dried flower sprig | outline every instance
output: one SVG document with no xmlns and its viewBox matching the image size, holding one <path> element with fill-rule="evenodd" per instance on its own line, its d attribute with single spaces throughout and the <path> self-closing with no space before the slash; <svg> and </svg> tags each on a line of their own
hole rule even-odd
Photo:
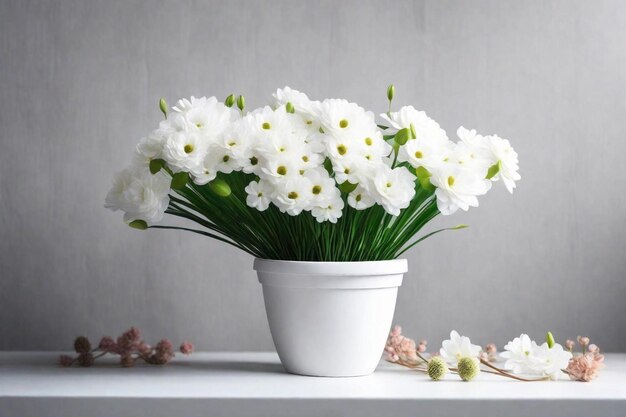
<svg viewBox="0 0 626 417">
<path fill-rule="evenodd" d="M 120 359 L 120 365 L 124 367 L 131 367 L 135 365 L 136 361 L 141 360 L 148 364 L 159 365 L 163 365 L 169 362 L 175 355 L 174 349 L 172 343 L 167 339 L 162 339 L 153 347 L 144 342 L 139 329 L 131 327 L 116 339 L 108 336 L 103 337 L 96 348 L 92 348 L 91 343 L 88 338 L 81 336 L 77 337 L 74 342 L 74 349 L 77 354 L 76 356 L 65 355 L 61 355 L 58 361 L 61 366 L 68 367 L 76 364 L 83 367 L 88 367 L 93 365 L 96 359 L 100 358 L 108 354 L 119 355 Z M 182 354 L 189 355 L 194 351 L 194 345 L 186 341 L 181 344 L 179 350 Z"/>
<path fill-rule="evenodd" d="M 576 355 L 573 351 L 575 346 L 575 341 L 567 339 L 566 344 L 566 348 L 574 355 L 570 360 L 566 369 L 562 370 L 573 380 L 583 382 L 588 382 L 594 379 L 598 376 L 600 370 L 605 367 L 604 360 L 604 355 L 601 354 L 598 346 L 590 343 L 589 337 L 578 336 L 577 340 L 581 348 L 582 353 Z"/>
<path fill-rule="evenodd" d="M 452 331 L 449 340 L 444 341 L 440 352 L 429 354 L 430 358 L 425 357 L 426 341 L 420 342 L 419 346 L 411 339 L 403 335 L 401 326 L 395 326 L 389 335 L 385 349 L 387 361 L 428 374 L 431 379 L 436 381 L 442 379 L 448 372 L 459 375 L 463 381 L 470 381 L 482 372 L 526 382 L 541 381 L 556 379 L 561 371 L 569 375 L 572 380 L 581 381 L 590 381 L 596 377 L 603 364 L 604 357 L 596 345 L 591 344 L 588 337 L 578 337 L 578 342 L 582 348 L 582 354 L 572 357 L 574 342 L 569 339 L 565 344 L 567 351 L 554 340 L 553 334 L 548 331 L 545 344 L 538 345 L 524 334 L 508 343 L 501 357 L 507 359 L 505 366 L 507 371 L 494 365 L 498 358 L 497 346 L 491 342 L 483 348 L 472 344 L 468 338 Z M 526 378 L 515 374 L 537 374 L 539 378 Z M 456 364 L 456 367 L 448 367 L 449 364 Z M 566 370 L 561 368 L 568 364 Z"/>
</svg>

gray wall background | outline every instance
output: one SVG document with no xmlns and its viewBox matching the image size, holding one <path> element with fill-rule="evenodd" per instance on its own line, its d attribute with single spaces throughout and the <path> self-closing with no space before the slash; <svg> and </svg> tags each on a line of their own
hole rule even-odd
<svg viewBox="0 0 626 417">
<path fill-rule="evenodd" d="M 549 329 L 561 340 L 584 333 L 608 351 L 626 350 L 626 284 L 624 240 L 626 229 L 626 2 L 614 1 L 282 1 L 278 2 L 122 1 L 2 1 L 0 12 L 0 349 L 66 349 L 75 335 L 117 334 L 132 324 L 142 328 L 147 338 L 189 339 L 206 350 L 268 350 L 273 348 L 264 312 L 261 289 L 251 268 L 252 258 L 223 245 L 188 234 L 158 231 L 139 232 L 124 226 L 120 215 L 102 207 L 113 174 L 126 163 L 136 142 L 161 120 L 156 102 L 162 95 L 172 102 L 179 97 L 244 93 L 250 106 L 263 105 L 275 88 L 287 85 L 305 91 L 313 98 L 344 97 L 378 112 L 385 110 L 385 89 L 390 81 L 397 85 L 397 105 L 410 104 L 425 110 L 452 135 L 460 124 L 510 139 L 519 153 L 522 179 L 513 197 L 499 186 L 468 213 L 439 219 L 428 227 L 469 223 L 472 228 L 432 238 L 408 254 L 410 270 L 400 291 L 395 321 L 403 324 L 409 335 L 430 340 L 434 347 L 455 328 L 479 343 L 496 342 L 500 346 L 523 331 L 540 340 Z"/>
</svg>

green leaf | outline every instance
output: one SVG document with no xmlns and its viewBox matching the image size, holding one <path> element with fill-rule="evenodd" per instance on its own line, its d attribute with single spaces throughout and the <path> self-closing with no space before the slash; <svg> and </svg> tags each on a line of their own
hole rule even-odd
<svg viewBox="0 0 626 417">
<path fill-rule="evenodd" d="M 334 172 L 331 160 L 328 158 L 326 158 L 323 165 L 327 172 L 332 176 Z"/>
<path fill-rule="evenodd" d="M 347 181 L 346 181 L 340 185 L 339 188 L 341 191 L 347 194 L 348 194 L 355 190 L 357 186 L 357 184 L 353 184 Z"/>
<path fill-rule="evenodd" d="M 148 227 L 147 223 L 143 220 L 135 220 L 127 224 L 131 227 L 140 230 L 146 230 Z"/>
<path fill-rule="evenodd" d="M 385 140 L 394 139 L 395 137 L 395 135 L 391 134 L 393 135 L 383 135 L 383 139 Z"/>
<path fill-rule="evenodd" d="M 183 189 L 185 188 L 189 178 L 189 174 L 186 172 L 178 172 L 172 177 L 171 186 L 172 189 L 177 190 Z"/>
<path fill-rule="evenodd" d="M 416 133 L 413 123 L 411 123 L 410 126 L 411 139 L 416 139 Z"/>
<path fill-rule="evenodd" d="M 231 189 L 228 183 L 222 179 L 216 178 L 215 180 L 211 181 L 208 185 L 212 192 L 221 197 L 228 197 L 231 193 Z"/>
<path fill-rule="evenodd" d="M 395 141 L 400 145 L 404 145 L 408 141 L 411 136 L 410 130 L 407 128 L 405 128 L 398 131 L 395 136 Z"/>
<path fill-rule="evenodd" d="M 422 166 L 421 166 L 417 168 L 416 169 L 416 175 L 420 184 L 421 187 L 428 191 L 434 191 L 435 187 L 431 184 L 430 180 L 431 174 L 427 169 Z"/>
<path fill-rule="evenodd" d="M 429 233 L 422 237 L 418 239 L 404 248 L 398 255 L 399 256 L 414 246 L 426 239 L 434 235 L 444 231 L 449 231 L 460 230 L 469 227 L 469 226 L 465 224 L 461 224 L 453 227 L 440 229 Z"/>
<path fill-rule="evenodd" d="M 548 331 L 546 335 L 546 341 L 548 345 L 549 348 L 552 348 L 555 344 L 555 340 L 551 332 Z"/>
<path fill-rule="evenodd" d="M 159 101 L 159 107 L 165 118 L 167 118 L 168 108 L 168 106 L 166 100 L 163 98 L 162 97 Z"/>
<path fill-rule="evenodd" d="M 389 128 L 390 127 L 382 125 L 378 125 L 376 126 L 382 130 L 385 130 Z"/>
<path fill-rule="evenodd" d="M 150 161 L 149 165 L 149 169 L 151 173 L 153 175 L 159 172 L 165 165 L 165 161 L 162 159 L 154 159 Z"/>
<path fill-rule="evenodd" d="M 487 174 L 486 179 L 490 179 L 492 178 L 499 173 L 502 167 L 500 159 L 497 163 L 489 167 Z"/>
</svg>

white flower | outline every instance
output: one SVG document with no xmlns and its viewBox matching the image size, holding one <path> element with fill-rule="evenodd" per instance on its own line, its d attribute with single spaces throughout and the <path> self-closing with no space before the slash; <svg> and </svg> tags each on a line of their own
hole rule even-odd
<svg viewBox="0 0 626 417">
<path fill-rule="evenodd" d="M 319 120 L 324 131 L 338 138 L 342 136 L 354 134 L 360 132 L 375 130 L 376 126 L 374 113 L 366 111 L 355 103 L 351 103 L 346 100 L 338 99 L 328 99 L 323 101 L 319 107 Z"/>
<path fill-rule="evenodd" d="M 415 194 L 415 183 L 416 177 L 405 168 L 401 167 L 392 169 L 386 165 L 380 164 L 377 169 L 375 174 L 370 182 L 366 186 L 371 195 L 378 204 L 382 205 L 385 210 L 390 214 L 396 216 L 400 214 L 401 209 L 408 207 Z"/>
<path fill-rule="evenodd" d="M 296 175 L 273 182 L 274 192 L 272 196 L 272 202 L 278 207 L 280 211 L 285 212 L 293 216 L 300 214 L 304 210 L 309 208 L 312 197 L 312 182 L 307 178 L 300 175 Z"/>
<path fill-rule="evenodd" d="M 538 346 L 534 353 L 535 360 L 533 366 L 534 371 L 538 374 L 545 376 L 549 376 L 553 380 L 558 378 L 562 373 L 563 369 L 567 368 L 572 355 L 569 351 L 564 350 L 560 344 L 554 344 L 551 349 L 545 341 L 541 346 Z"/>
<path fill-rule="evenodd" d="M 530 374 L 546 376 L 556 380 L 561 373 L 561 370 L 566 368 L 572 356 L 570 352 L 564 350 L 560 344 L 554 344 L 551 349 L 546 342 L 539 347 L 535 341 L 531 340 L 528 335 L 523 334 L 506 344 L 503 351 L 500 356 L 506 360 L 504 367 L 517 374 Z"/>
<path fill-rule="evenodd" d="M 529 336 L 525 334 L 521 334 L 520 336 L 507 343 L 504 347 L 505 351 L 499 355 L 506 360 L 504 367 L 511 370 L 515 373 L 526 373 L 530 371 L 531 367 L 532 355 L 537 346 L 535 342 L 531 340 Z"/>
<path fill-rule="evenodd" d="M 344 202 L 339 195 L 327 203 L 323 206 L 312 207 L 311 213 L 316 219 L 317 221 L 321 223 L 325 221 L 329 221 L 332 223 L 336 223 L 338 219 L 342 216 L 342 211 L 344 207 Z"/>
<path fill-rule="evenodd" d="M 481 350 L 481 346 L 473 345 L 468 337 L 460 336 L 457 331 L 453 330 L 450 334 L 450 339 L 442 342 L 442 347 L 440 350 L 440 354 L 443 359 L 450 364 L 456 364 L 461 358 L 466 357 L 477 358 Z"/>
<path fill-rule="evenodd" d="M 316 116 L 319 111 L 320 102 L 310 100 L 306 94 L 287 86 L 282 89 L 278 89 L 273 95 L 275 107 L 285 106 L 288 102 L 294 106 L 295 114 L 301 116 L 309 128 L 309 130 L 316 131 L 319 129 L 319 123 Z"/>
<path fill-rule="evenodd" d="M 144 220 L 149 226 L 161 220 L 169 204 L 170 178 L 165 174 L 160 172 L 153 175 L 145 169 L 138 169 L 128 168 L 115 175 L 113 185 L 106 197 L 105 207 L 114 211 L 121 210 L 125 212 L 123 221 L 130 222 L 137 220 Z"/>
<path fill-rule="evenodd" d="M 341 199 L 340 190 L 335 186 L 335 182 L 323 167 L 307 170 L 304 175 L 310 182 L 311 189 L 310 192 L 310 203 L 312 206 L 323 207 L 328 207 L 332 202 L 335 207 L 338 207 L 337 199 Z M 341 204 L 341 209 L 343 208 L 343 204 Z"/>
<path fill-rule="evenodd" d="M 348 196 L 347 200 L 349 205 L 354 208 L 358 210 L 363 210 L 368 208 L 372 206 L 376 203 L 365 187 L 358 185 Z"/>
<path fill-rule="evenodd" d="M 270 198 L 273 191 L 271 184 L 266 181 L 261 180 L 257 182 L 253 180 L 245 189 L 248 195 L 246 199 L 246 204 L 250 207 L 256 208 L 257 210 L 262 211 L 266 210 L 269 206 L 270 202 Z"/>
<path fill-rule="evenodd" d="M 197 170 L 201 166 L 202 162 L 206 155 L 208 144 L 198 133 L 181 131 L 171 134 L 164 145 L 162 154 L 163 158 L 174 172 L 184 171 L 188 172 Z"/>
<path fill-rule="evenodd" d="M 471 207 L 478 207 L 478 200 L 476 196 L 485 194 L 491 188 L 491 182 L 471 171 L 455 163 L 445 163 L 441 164 L 431 171 L 430 182 L 437 187 L 435 192 L 437 199 L 437 206 L 440 212 L 444 215 L 454 214 L 459 208 L 466 211 Z"/>
<path fill-rule="evenodd" d="M 191 99 L 182 99 L 178 101 L 177 105 L 172 108 L 173 111 L 169 114 L 168 119 L 179 130 L 183 130 L 191 132 L 198 132 L 211 143 L 219 137 L 230 124 L 239 118 L 239 114 L 234 108 L 229 108 L 219 101 L 214 97 L 206 98 L 207 97 L 197 98 L 192 96 Z"/>
<path fill-rule="evenodd" d="M 490 153 L 491 159 L 494 164 L 500 161 L 501 165 L 500 171 L 491 180 L 496 181 L 502 179 L 508 191 L 511 193 L 516 186 L 515 182 L 521 179 L 521 177 L 518 172 L 519 168 L 518 163 L 518 155 L 507 140 L 501 138 L 496 135 L 486 136 L 486 148 Z"/>
<path fill-rule="evenodd" d="M 404 106 L 397 112 L 392 112 L 389 117 L 386 113 L 380 116 L 390 123 L 392 127 L 399 130 L 406 128 L 410 129 L 412 124 L 417 139 L 433 142 L 446 142 L 448 139 L 445 131 L 439 125 L 436 121 L 427 116 L 425 112 L 416 110 L 413 106 Z"/>
<path fill-rule="evenodd" d="M 403 162 L 405 161 L 415 168 L 419 167 L 423 167 L 430 171 L 443 162 L 448 156 L 454 144 L 449 141 L 435 141 L 421 138 L 408 140 L 405 145 L 399 147 L 398 161 Z"/>
</svg>

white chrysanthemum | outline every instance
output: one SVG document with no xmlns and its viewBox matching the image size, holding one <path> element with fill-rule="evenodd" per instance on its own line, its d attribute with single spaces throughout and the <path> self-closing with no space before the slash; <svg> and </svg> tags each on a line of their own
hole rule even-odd
<svg viewBox="0 0 626 417">
<path fill-rule="evenodd" d="M 287 103 L 291 103 L 294 106 L 295 114 L 299 115 L 304 120 L 310 131 L 317 131 L 320 125 L 317 119 L 317 115 L 319 111 L 320 103 L 319 101 L 310 100 L 306 94 L 287 86 L 282 89 L 278 89 L 273 95 L 273 100 L 275 107 L 286 106 Z"/>
<path fill-rule="evenodd" d="M 300 175 L 295 175 L 273 182 L 274 191 L 272 195 L 272 202 L 278 207 L 280 211 L 285 212 L 293 216 L 300 214 L 304 210 L 309 209 L 312 197 L 312 184 L 310 180 L 304 176 Z"/>
<path fill-rule="evenodd" d="M 449 156 L 451 151 L 455 145 L 450 141 L 434 141 L 426 139 L 412 139 L 407 141 L 405 145 L 399 147 L 398 161 L 403 162 L 407 162 L 415 168 L 422 167 L 430 171 L 444 161 Z"/>
<path fill-rule="evenodd" d="M 366 186 L 372 198 L 379 204 L 390 214 L 396 216 L 400 214 L 401 209 L 408 207 L 415 194 L 415 185 L 416 177 L 404 167 L 399 167 L 393 169 L 384 164 L 380 164 L 377 169 L 375 174 L 371 180 Z"/>
<path fill-rule="evenodd" d="M 304 175 L 310 182 L 311 187 L 310 192 L 310 202 L 311 206 L 326 207 L 332 202 L 341 197 L 339 189 L 336 186 L 335 180 L 329 176 L 328 172 L 323 167 L 319 167 L 306 171 Z"/>
<path fill-rule="evenodd" d="M 504 347 L 504 351 L 499 355 L 506 360 L 504 367 L 511 370 L 515 373 L 526 373 L 530 372 L 533 351 L 536 350 L 537 346 L 535 342 L 531 340 L 529 336 L 525 334 L 521 334 L 520 336 L 507 343 Z"/>
<path fill-rule="evenodd" d="M 318 117 L 322 128 L 325 132 L 337 137 L 348 135 L 352 137 L 359 132 L 373 131 L 376 127 L 374 114 L 365 110 L 356 104 L 340 99 L 327 99 L 320 103 Z"/>
<path fill-rule="evenodd" d="M 121 210 L 125 212 L 124 221 L 144 220 L 149 226 L 161 220 L 169 204 L 170 177 L 161 172 L 154 175 L 144 169 L 126 169 L 115 175 L 113 185 L 106 197 L 105 207 L 114 211 Z"/>
<path fill-rule="evenodd" d="M 232 152 L 226 147 L 216 144 L 210 146 L 205 153 L 205 157 L 199 165 L 190 170 L 194 182 L 199 185 L 204 185 L 216 178 L 218 172 L 229 173 L 240 168 L 236 159 L 232 157 Z"/>
<path fill-rule="evenodd" d="M 207 98 L 205 97 L 199 98 L 191 97 L 191 99 L 182 99 L 178 101 L 177 105 L 173 107 L 168 119 L 177 129 L 192 132 L 197 132 L 207 139 L 208 143 L 213 143 L 225 130 L 229 125 L 240 117 L 238 112 L 234 109 L 226 106 L 214 97 Z"/>
<path fill-rule="evenodd" d="M 410 129 L 412 124 L 417 139 L 436 142 L 446 142 L 448 139 L 445 131 L 439 125 L 436 121 L 427 116 L 425 112 L 416 110 L 413 106 L 404 106 L 397 112 L 392 112 L 389 117 L 386 113 L 380 116 L 390 123 L 392 127 L 399 130 L 405 128 Z"/>
<path fill-rule="evenodd" d="M 184 171 L 189 172 L 198 170 L 205 158 L 208 147 L 208 143 L 199 133 L 180 131 L 170 135 L 164 145 L 162 153 L 163 158 L 174 172 Z"/>
<path fill-rule="evenodd" d="M 492 162 L 496 163 L 500 160 L 501 166 L 500 171 L 492 179 L 493 181 L 502 180 L 509 192 L 512 193 L 516 186 L 515 182 L 521 179 L 521 177 L 518 172 L 519 168 L 518 163 L 518 155 L 507 140 L 501 138 L 496 135 L 486 136 L 486 147 L 490 154 Z"/>
<path fill-rule="evenodd" d="M 485 194 L 491 188 L 491 182 L 458 164 L 450 163 L 442 163 L 431 171 L 430 182 L 437 188 L 435 192 L 437 199 L 437 206 L 440 212 L 444 215 L 454 214 L 459 208 L 466 211 L 471 207 L 478 207 L 478 201 L 477 196 Z"/>
<path fill-rule="evenodd" d="M 245 189 L 247 194 L 246 202 L 249 207 L 255 208 L 260 211 L 264 211 L 268 208 L 271 201 L 271 196 L 273 192 L 273 188 L 270 182 L 262 180 L 258 181 L 251 181 Z"/>
<path fill-rule="evenodd" d="M 481 350 L 481 347 L 477 345 L 473 345 L 468 337 L 459 335 L 457 331 L 453 330 L 450 334 L 450 339 L 442 342 L 442 347 L 440 350 L 440 355 L 447 363 L 456 365 L 460 359 L 466 357 L 477 358 Z"/>
<path fill-rule="evenodd" d="M 490 180 L 495 181 L 502 180 L 509 192 L 512 193 L 516 186 L 515 182 L 522 179 L 518 172 L 519 168 L 518 163 L 518 155 L 507 140 L 503 139 L 496 135 L 486 136 L 478 135 L 474 129 L 469 130 L 461 126 L 457 131 L 457 135 L 466 146 L 465 157 L 460 159 L 464 160 L 468 160 L 468 156 L 476 160 L 480 160 L 481 165 L 486 167 L 484 170 L 485 176 L 489 167 L 500 162 L 501 166 L 500 171 Z"/>
<path fill-rule="evenodd" d="M 363 210 L 373 206 L 376 202 L 369 193 L 366 188 L 359 184 L 348 196 L 347 200 L 349 205 L 354 208 L 358 210 Z"/>
<path fill-rule="evenodd" d="M 325 221 L 329 221 L 332 223 L 337 223 L 337 220 L 342 216 L 342 212 L 345 204 L 339 195 L 333 199 L 329 201 L 323 206 L 312 207 L 311 213 L 316 219 L 317 221 L 321 223 Z"/>
<path fill-rule="evenodd" d="M 548 376 L 553 379 L 557 379 L 563 369 L 567 367 L 568 363 L 572 356 L 570 352 L 564 350 L 560 344 L 554 344 L 551 349 L 547 343 L 538 346 L 536 342 L 531 340 L 528 335 L 523 334 L 504 345 L 505 351 L 499 355 L 506 360 L 504 367 L 511 370 L 517 374 L 533 374 L 537 375 Z"/>
</svg>

